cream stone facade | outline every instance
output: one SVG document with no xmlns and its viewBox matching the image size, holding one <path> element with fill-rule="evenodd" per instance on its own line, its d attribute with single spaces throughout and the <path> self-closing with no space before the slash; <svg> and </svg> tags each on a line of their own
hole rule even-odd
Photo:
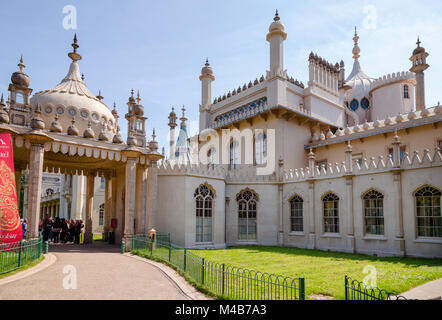
<svg viewBox="0 0 442 320">
<path fill-rule="evenodd" d="M 442 257 L 442 220 L 440 206 L 442 183 L 441 129 L 442 106 L 425 107 L 424 76 L 428 54 L 419 42 L 412 54 L 410 72 L 397 72 L 376 78 L 363 73 L 359 59 L 361 54 L 357 29 L 353 37 L 353 68 L 347 76 L 344 62 L 331 63 L 313 53 L 308 56 L 309 79 L 306 85 L 292 77 L 284 67 L 284 42 L 289 37 L 277 12 L 266 36 L 270 51 L 269 68 L 263 74 L 217 98 L 211 97 L 215 73 L 207 60 L 201 71 L 201 99 L 198 135 L 188 138 L 184 106 L 179 131 L 175 110 L 169 114 L 170 140 L 168 158 L 159 153 L 154 131 L 151 142 L 146 140 L 146 120 L 139 95 L 135 99 L 133 90 L 128 102 L 128 136 L 125 144 L 119 133 L 118 115 L 101 102 L 101 94 L 93 98 L 80 75 L 77 38 L 69 55 L 72 61 L 68 74 L 55 88 L 37 93 L 30 99 L 29 77 L 23 73 L 23 61 L 19 63 L 20 70 L 13 75 L 7 107 L 0 116 L 0 129 L 14 135 L 16 165 L 29 171 L 27 202 L 27 212 L 30 222 L 30 237 L 35 236 L 35 225 L 39 216 L 42 171 L 79 175 L 77 192 L 85 194 L 84 201 L 76 205 L 84 208 L 87 242 L 91 240 L 93 225 L 92 213 L 98 203 L 97 178 L 104 177 L 104 234 L 111 230 L 111 220 L 116 221 L 116 240 L 135 234 L 146 234 L 151 228 L 170 233 L 174 244 L 190 248 L 221 248 L 233 245 L 249 244 L 286 246 L 386 256 Z M 23 96 L 22 103 L 17 102 L 17 92 Z"/>
</svg>

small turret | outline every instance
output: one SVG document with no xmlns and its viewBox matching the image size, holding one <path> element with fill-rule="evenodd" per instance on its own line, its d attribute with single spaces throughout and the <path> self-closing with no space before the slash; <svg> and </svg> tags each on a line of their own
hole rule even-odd
<svg viewBox="0 0 442 320">
<path fill-rule="evenodd" d="M 426 63 L 426 59 L 429 55 L 424 48 L 420 46 L 421 43 L 418 37 L 416 42 L 417 46 L 414 50 L 412 56 L 409 58 L 412 62 L 412 66 L 409 70 L 417 75 L 415 77 L 416 79 L 416 110 L 420 110 L 425 109 L 425 88 L 424 71 L 430 66 Z"/>
</svg>

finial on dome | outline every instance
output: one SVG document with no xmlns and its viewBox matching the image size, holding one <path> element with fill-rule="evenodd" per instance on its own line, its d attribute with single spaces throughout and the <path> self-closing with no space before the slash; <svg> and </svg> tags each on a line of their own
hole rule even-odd
<svg viewBox="0 0 442 320">
<path fill-rule="evenodd" d="M 25 65 L 23 63 L 23 55 L 21 55 L 20 61 L 18 65 L 17 65 L 19 68 L 21 73 L 22 71 L 23 73 L 23 69 L 25 68 Z"/>
<path fill-rule="evenodd" d="M 101 101 L 104 97 L 101 95 L 101 90 L 99 90 L 99 93 L 96 97 L 97 99 Z"/>
<path fill-rule="evenodd" d="M 185 117 L 185 110 L 186 110 L 184 105 L 183 104 L 182 111 L 182 116 Z"/>
<path fill-rule="evenodd" d="M 280 19 L 279 14 L 277 8 L 276 10 L 274 20 L 275 21 L 279 21 Z"/>
<path fill-rule="evenodd" d="M 81 77 L 82 81 L 84 81 L 85 77 L 83 73 L 82 72 Z"/>
<path fill-rule="evenodd" d="M 0 102 L 0 106 L 2 109 L 5 105 L 4 100 L 3 93 L 1 95 Z"/>
<path fill-rule="evenodd" d="M 155 128 L 153 128 L 152 139 L 152 141 L 155 141 L 156 136 L 155 132 Z"/>
<path fill-rule="evenodd" d="M 140 93 L 138 89 L 137 92 L 137 99 L 136 97 L 137 104 L 139 104 L 141 100 L 140 95 Z"/>
<path fill-rule="evenodd" d="M 79 46 L 77 42 L 77 37 L 76 32 L 74 36 L 73 43 L 71 45 L 73 48 L 73 52 L 71 52 L 67 55 L 75 62 L 82 59 L 81 55 L 77 53 L 77 48 L 78 50 Z"/>
<path fill-rule="evenodd" d="M 419 36 L 417 36 L 417 43 L 416 41 L 417 47 L 420 47 L 421 42 L 419 38 Z"/>
<path fill-rule="evenodd" d="M 359 35 L 358 37 L 357 28 L 355 25 L 355 33 L 353 38 L 354 42 L 354 46 L 352 51 L 353 55 L 353 59 L 357 60 L 360 56 L 360 49 L 358 45 Z"/>
<path fill-rule="evenodd" d="M 210 66 L 209 62 L 208 57 L 206 57 L 206 61 L 205 66 Z"/>
</svg>

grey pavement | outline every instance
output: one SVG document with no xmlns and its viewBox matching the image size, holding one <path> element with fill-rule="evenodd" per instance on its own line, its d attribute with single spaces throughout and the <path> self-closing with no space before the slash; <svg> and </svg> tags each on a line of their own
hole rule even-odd
<svg viewBox="0 0 442 320">
<path fill-rule="evenodd" d="M 152 264 L 119 253 L 120 247 L 97 242 L 90 245 L 50 245 L 50 253 L 56 257 L 56 261 L 46 268 L 15 281 L 0 285 L 0 300 L 13 299 L 51 300 L 68 299 L 76 300 L 113 299 L 171 300 L 189 299 L 194 298 L 188 295 L 167 274 Z M 77 289 L 65 289 L 63 283 L 71 285 L 75 284 L 75 273 Z"/>
</svg>

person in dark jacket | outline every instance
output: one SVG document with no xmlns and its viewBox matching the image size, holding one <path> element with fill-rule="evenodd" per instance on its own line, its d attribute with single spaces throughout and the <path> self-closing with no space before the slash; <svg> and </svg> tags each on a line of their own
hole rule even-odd
<svg viewBox="0 0 442 320">
<path fill-rule="evenodd" d="M 43 223 L 43 242 L 49 241 L 52 235 L 52 231 L 53 223 L 51 218 L 47 215 L 46 215 L 44 220 Z"/>
</svg>

